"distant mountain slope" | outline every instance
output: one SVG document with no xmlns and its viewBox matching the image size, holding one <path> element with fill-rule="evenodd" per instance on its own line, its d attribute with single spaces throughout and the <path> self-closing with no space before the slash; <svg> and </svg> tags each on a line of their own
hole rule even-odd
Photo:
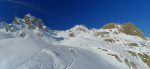
<svg viewBox="0 0 150 69">
<path fill-rule="evenodd" d="M 144 37 L 144 34 L 135 26 L 131 23 L 120 24 L 110 23 L 99 29 L 90 29 L 83 25 L 77 25 L 72 28 L 68 30 L 63 31 L 55 30 L 48 29 L 48 27 L 44 25 L 44 24 L 41 19 L 35 17 L 30 15 L 31 14 L 27 14 L 24 18 L 14 17 L 14 19 L 12 23 L 1 22 L 0 25 L 0 69 L 150 69 L 150 40 L 148 37 Z"/>
</svg>

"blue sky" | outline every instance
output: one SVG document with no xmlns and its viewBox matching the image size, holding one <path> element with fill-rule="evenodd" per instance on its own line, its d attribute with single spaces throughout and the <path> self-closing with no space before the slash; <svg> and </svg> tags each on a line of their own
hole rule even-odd
<svg viewBox="0 0 150 69">
<path fill-rule="evenodd" d="M 59 29 L 57 30 L 64 29 L 62 30 L 68 29 L 72 27 L 77 24 L 83 24 L 90 28 L 99 28 L 107 23 L 113 22 L 120 23 L 131 22 L 137 26 L 139 28 L 145 33 L 145 35 L 150 37 L 150 0 L 0 0 L 0 21 L 4 21 L 11 22 L 13 17 L 14 16 L 23 17 L 25 14 L 30 13 L 35 16 L 41 18 L 47 26 L 48 26 L 52 29 Z"/>
</svg>

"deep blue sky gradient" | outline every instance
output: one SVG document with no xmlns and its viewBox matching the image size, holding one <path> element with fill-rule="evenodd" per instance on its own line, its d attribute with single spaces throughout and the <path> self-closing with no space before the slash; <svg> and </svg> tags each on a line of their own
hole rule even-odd
<svg viewBox="0 0 150 69">
<path fill-rule="evenodd" d="M 35 16 L 41 18 L 47 26 L 48 26 L 52 29 L 63 30 L 68 29 L 72 27 L 77 24 L 83 24 L 90 28 L 99 28 L 107 23 L 113 22 L 120 23 L 131 22 L 133 23 L 145 33 L 145 35 L 150 37 L 150 0 L 0 0 L 0 21 L 4 21 L 11 22 L 14 16 L 23 17 L 25 14 L 30 13 Z"/>
</svg>

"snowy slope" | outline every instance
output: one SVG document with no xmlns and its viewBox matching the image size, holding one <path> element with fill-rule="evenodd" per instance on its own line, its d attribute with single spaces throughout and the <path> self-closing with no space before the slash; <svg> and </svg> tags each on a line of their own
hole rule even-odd
<svg viewBox="0 0 150 69">
<path fill-rule="evenodd" d="M 82 30 L 87 30 L 86 26 L 78 25 L 68 30 L 64 31 L 56 32 L 58 33 L 57 37 L 62 37 L 66 38 L 64 40 L 59 42 L 58 44 L 62 45 L 66 45 L 69 46 L 82 48 L 90 51 L 93 52 L 97 53 L 97 55 L 98 55 L 104 59 L 108 61 L 115 66 L 122 67 L 119 69 L 124 69 L 122 68 L 129 69 L 149 69 L 150 64 L 149 63 L 149 59 L 150 45 L 149 40 L 148 38 L 144 39 L 140 37 L 136 36 L 128 35 L 124 33 L 119 32 L 118 29 L 115 28 L 111 29 L 88 29 L 88 31 L 84 31 Z M 142 54 L 147 54 L 144 56 L 140 54 Z M 70 36 L 70 34 L 73 34 L 73 36 Z M 117 34 L 115 33 L 113 32 L 117 32 Z"/>
<path fill-rule="evenodd" d="M 102 58 L 100 58 L 95 54 L 89 51 L 78 48 L 73 47 L 61 46 L 51 45 L 40 40 L 38 40 L 27 38 L 15 38 L 11 39 L 8 39 L 0 40 L 0 55 L 1 53 L 0 60 L 0 69 L 89 69 L 93 68 L 97 69 L 102 68 L 111 68 L 106 65 L 110 63 L 105 60 L 102 60 Z M 110 66 L 116 69 L 118 67 L 112 66 L 114 65 L 108 65 Z M 103 63 L 104 62 L 106 63 Z"/>
<path fill-rule="evenodd" d="M 62 31 L 55 30 L 51 30 L 46 27 L 41 20 L 29 14 L 27 14 L 23 19 L 16 17 L 15 17 L 13 22 L 10 24 L 4 23 L 6 22 L 1 22 L 0 27 L 0 69 L 150 69 L 150 46 L 150 42 L 149 38 L 143 38 L 138 36 L 130 35 L 127 34 L 119 31 L 122 29 L 122 25 L 116 25 L 116 27 L 115 28 L 107 29 L 88 29 L 86 26 L 82 25 L 77 25 L 74 27 L 68 30 Z M 138 31 L 133 30 L 136 32 Z"/>
</svg>

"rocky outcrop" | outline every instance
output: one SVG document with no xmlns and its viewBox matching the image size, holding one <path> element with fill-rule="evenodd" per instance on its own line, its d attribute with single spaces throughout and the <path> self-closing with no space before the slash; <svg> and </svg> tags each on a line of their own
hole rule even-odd
<svg viewBox="0 0 150 69">
<path fill-rule="evenodd" d="M 144 38 L 144 36 L 143 32 L 142 32 L 133 24 L 129 22 L 128 23 L 122 24 L 120 24 L 110 23 L 102 27 L 102 29 L 110 29 L 117 28 L 119 32 L 125 33 L 125 34 L 134 36 L 138 36 L 142 38 Z"/>
</svg>

